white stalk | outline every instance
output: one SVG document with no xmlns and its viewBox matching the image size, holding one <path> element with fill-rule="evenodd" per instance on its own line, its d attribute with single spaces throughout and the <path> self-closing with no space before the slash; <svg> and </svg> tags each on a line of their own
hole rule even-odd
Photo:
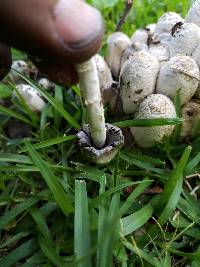
<svg viewBox="0 0 200 267">
<path fill-rule="evenodd" d="M 86 110 L 87 116 L 89 120 L 90 130 L 92 140 L 94 144 L 97 148 L 101 148 L 105 145 L 106 137 L 106 131 L 105 124 L 104 111 L 101 97 L 100 86 L 95 58 L 94 57 L 89 60 L 75 66 L 78 73 L 80 86 L 83 99 Z"/>
</svg>

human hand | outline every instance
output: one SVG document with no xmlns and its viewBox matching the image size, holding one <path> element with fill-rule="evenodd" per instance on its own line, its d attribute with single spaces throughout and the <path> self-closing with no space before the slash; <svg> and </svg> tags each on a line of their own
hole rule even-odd
<svg viewBox="0 0 200 267">
<path fill-rule="evenodd" d="M 77 63 L 87 60 L 97 52 L 101 44 L 103 33 L 103 24 L 101 16 L 98 11 L 80 0 L 0 0 L 0 42 L 27 52 L 33 62 L 41 71 L 47 75 L 49 79 L 59 84 L 66 85 L 77 82 L 77 75 L 73 66 Z M 0 45 L 0 52 L 6 49 L 3 45 L 3 50 Z M 0 70 L 1 66 L 1 54 L 0 56 Z"/>
</svg>

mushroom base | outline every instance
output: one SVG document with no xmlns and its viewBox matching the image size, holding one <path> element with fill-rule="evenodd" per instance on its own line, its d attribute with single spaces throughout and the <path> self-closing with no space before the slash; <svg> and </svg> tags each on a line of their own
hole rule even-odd
<svg viewBox="0 0 200 267">
<path fill-rule="evenodd" d="M 116 155 L 120 147 L 123 146 L 124 142 L 124 137 L 121 130 L 117 127 L 110 124 L 106 123 L 106 142 L 103 148 L 99 149 L 95 147 L 92 141 L 90 133 L 89 125 L 83 125 L 82 129 L 78 132 L 77 136 L 78 140 L 78 146 L 83 154 L 87 157 L 87 159 L 97 164 L 106 164 L 110 162 Z"/>
</svg>

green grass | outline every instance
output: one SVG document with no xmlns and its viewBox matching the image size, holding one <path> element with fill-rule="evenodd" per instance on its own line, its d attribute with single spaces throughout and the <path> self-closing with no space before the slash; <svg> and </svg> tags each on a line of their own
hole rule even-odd
<svg viewBox="0 0 200 267">
<path fill-rule="evenodd" d="M 104 166 L 99 166 L 86 162 L 77 148 L 75 135 L 81 124 L 82 112 L 82 107 L 77 100 L 80 95 L 79 87 L 68 89 L 57 86 L 55 94 L 51 95 L 29 79 L 22 77 L 42 94 L 48 104 L 41 114 L 35 114 L 23 103 L 22 99 L 16 100 L 11 97 L 14 85 L 0 84 L 0 98 L 11 101 L 11 108 L 0 105 L 0 226 L 0 266 L 45 267 L 61 266 L 84 267 L 123 267 L 154 266 L 158 267 L 183 266 L 200 267 L 200 206 L 199 202 L 200 140 L 198 136 L 184 143 L 179 142 L 181 119 L 179 109 L 179 95 L 175 99 L 178 117 L 174 119 L 144 120 L 120 120 L 112 123 L 121 127 L 134 126 L 153 126 L 174 124 L 176 128 L 173 136 L 162 144 L 150 149 L 139 149 L 132 145 L 127 149 L 123 148 L 114 161 Z M 187 0 L 176 1 L 135 0 L 133 8 L 122 30 L 130 36 L 135 29 L 156 21 L 163 12 L 169 10 L 176 11 L 184 16 L 190 4 Z M 114 30 L 124 7 L 124 0 L 92 0 L 87 1 L 95 5 L 100 9 L 105 20 L 106 31 L 105 38 Z M 31 135 L 26 138 L 12 138 L 8 136 L 7 125 L 13 119 L 30 127 Z M 15 59 L 25 58 L 23 54 L 13 49 Z M 100 53 L 105 54 L 105 40 Z"/>
</svg>

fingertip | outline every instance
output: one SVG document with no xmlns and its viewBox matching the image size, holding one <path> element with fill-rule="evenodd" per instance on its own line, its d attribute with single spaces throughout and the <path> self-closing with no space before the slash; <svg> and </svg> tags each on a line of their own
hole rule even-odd
<svg viewBox="0 0 200 267">
<path fill-rule="evenodd" d="M 69 57 L 73 60 L 82 61 L 87 59 L 94 55 L 99 49 L 103 38 L 104 30 L 104 26 L 101 14 L 95 9 L 84 2 L 79 0 L 59 0 L 54 8 L 54 20 L 56 31 L 58 34 L 62 43 L 62 44 L 69 53 Z"/>
</svg>

